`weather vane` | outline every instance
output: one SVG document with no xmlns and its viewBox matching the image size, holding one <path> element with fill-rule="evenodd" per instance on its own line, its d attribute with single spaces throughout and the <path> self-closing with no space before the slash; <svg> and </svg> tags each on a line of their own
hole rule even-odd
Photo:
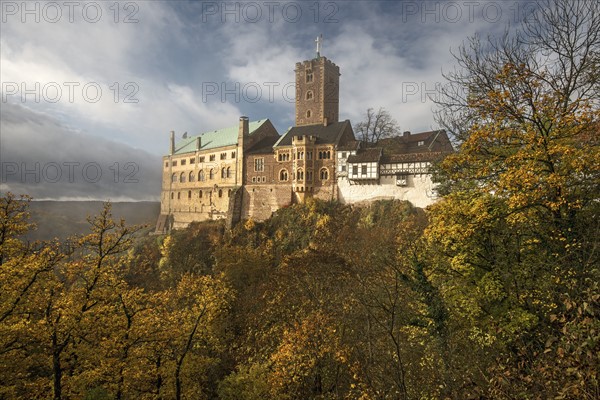
<svg viewBox="0 0 600 400">
<path fill-rule="evenodd" d="M 315 43 L 316 41 L 316 48 L 317 58 L 321 57 L 320 56 L 321 48 L 323 40 L 322 34 L 321 34 L 316 38 Z"/>
</svg>

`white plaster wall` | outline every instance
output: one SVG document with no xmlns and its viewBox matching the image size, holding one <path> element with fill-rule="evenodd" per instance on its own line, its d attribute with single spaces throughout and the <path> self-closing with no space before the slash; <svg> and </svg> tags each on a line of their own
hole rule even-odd
<svg viewBox="0 0 600 400">
<path fill-rule="evenodd" d="M 345 178 L 338 178 L 339 201 L 343 204 L 366 202 L 378 200 L 389 199 L 406 200 L 411 202 L 414 206 L 423 208 L 435 202 L 436 201 L 433 190 L 433 183 L 428 175 L 409 175 L 407 178 L 407 186 L 396 186 L 396 180 L 395 176 L 380 176 L 380 184 L 352 184 Z"/>
</svg>

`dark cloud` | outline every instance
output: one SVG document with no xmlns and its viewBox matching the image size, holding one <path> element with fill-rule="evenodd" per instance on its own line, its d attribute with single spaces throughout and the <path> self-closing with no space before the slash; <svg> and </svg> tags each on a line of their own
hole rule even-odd
<svg viewBox="0 0 600 400">
<path fill-rule="evenodd" d="M 9 191 L 19 194 L 27 194 L 37 199 L 141 200 L 155 200 L 159 198 L 161 183 L 161 162 L 160 157 L 124 144 L 69 129 L 51 116 L 31 110 L 20 105 L 4 102 L 0 110 L 0 159 L 2 192 Z"/>
</svg>

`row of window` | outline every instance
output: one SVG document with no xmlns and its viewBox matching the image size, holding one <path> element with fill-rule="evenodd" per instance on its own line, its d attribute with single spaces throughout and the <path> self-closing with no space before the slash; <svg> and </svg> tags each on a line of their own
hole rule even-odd
<svg viewBox="0 0 600 400">
<path fill-rule="evenodd" d="M 191 171 L 187 174 L 184 172 L 182 172 L 178 175 L 177 173 L 173 173 L 171 177 L 171 182 L 174 183 L 178 182 L 185 183 L 187 178 L 187 182 L 195 182 L 196 178 L 200 182 L 206 181 L 206 175 L 204 170 L 200 170 L 197 174 L 193 171 Z M 223 167 L 221 170 L 221 179 L 228 179 L 232 177 L 232 172 L 231 167 Z M 211 180 L 215 179 L 215 170 L 211 168 L 208 172 L 208 179 Z"/>
<path fill-rule="evenodd" d="M 294 173 L 292 179 L 297 179 L 303 182 L 305 175 L 303 168 L 299 168 L 295 174 Z M 322 168 L 319 172 L 319 180 L 329 180 L 329 172 L 327 168 Z M 279 181 L 285 182 L 289 180 L 289 174 L 286 169 L 282 169 L 279 173 Z M 266 183 L 266 176 L 260 176 L 251 178 L 252 183 Z M 306 173 L 306 181 L 312 181 L 313 177 L 313 171 L 309 170 Z"/>
<path fill-rule="evenodd" d="M 188 159 L 182 159 L 178 160 L 173 160 L 172 165 L 173 167 L 177 166 L 179 160 L 179 165 L 184 166 L 188 163 Z M 227 154 L 228 153 L 224 152 L 220 154 L 220 160 L 227 160 Z M 216 154 L 210 154 L 209 157 L 209 161 L 216 161 Z M 205 156 L 198 156 L 198 163 L 202 163 L 205 162 Z M 196 157 L 191 157 L 193 158 L 189 158 L 189 164 L 196 164 Z M 235 160 L 236 155 L 236 151 L 232 151 L 230 158 Z M 165 161 L 165 168 L 169 168 L 169 163 Z"/>
<path fill-rule="evenodd" d="M 224 193 L 222 189 L 219 189 L 217 193 L 219 198 L 222 198 Z M 193 195 L 193 193 L 190 189 L 187 193 L 187 197 L 188 199 L 192 199 Z M 198 197 L 196 198 L 202 199 L 203 197 L 203 191 L 199 189 L 198 193 Z M 170 196 L 172 200 L 173 199 L 175 198 L 175 192 L 171 192 Z M 181 193 L 183 192 L 177 192 L 177 199 L 180 200 L 181 198 Z M 231 189 L 229 189 L 226 193 L 229 198 L 231 195 Z M 212 191 L 208 191 L 209 198 L 212 194 Z"/>
</svg>

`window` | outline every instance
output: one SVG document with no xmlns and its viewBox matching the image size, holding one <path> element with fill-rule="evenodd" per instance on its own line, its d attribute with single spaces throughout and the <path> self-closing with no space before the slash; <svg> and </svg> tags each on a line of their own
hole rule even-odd
<svg viewBox="0 0 600 400">
<path fill-rule="evenodd" d="M 195 164 L 196 158 L 195 160 L 195 156 L 194 158 L 190 158 L 190 164 Z"/>
<path fill-rule="evenodd" d="M 231 176 L 231 168 L 229 167 L 227 167 L 226 174 L 226 178 L 230 178 Z"/>
<path fill-rule="evenodd" d="M 220 156 L 220 160 L 225 160 L 226 158 L 226 153 L 221 153 Z"/>
<path fill-rule="evenodd" d="M 165 168 L 168 168 L 169 165 L 168 162 L 165 162 Z"/>
<path fill-rule="evenodd" d="M 181 195 L 181 194 L 179 191 L 177 194 L 178 201 L 180 199 Z"/>
<path fill-rule="evenodd" d="M 366 175 L 367 173 L 367 165 L 362 165 L 361 168 L 361 173 L 362 175 Z"/>
<path fill-rule="evenodd" d="M 290 154 L 288 153 L 279 153 L 278 156 L 278 161 L 289 161 L 290 157 Z"/>
<path fill-rule="evenodd" d="M 173 173 L 171 177 L 171 182 L 173 183 L 177 182 L 177 174 Z"/>
<path fill-rule="evenodd" d="M 181 183 L 185 183 L 185 174 L 183 171 L 180 175 L 180 181 Z"/>
<path fill-rule="evenodd" d="M 190 173 L 189 171 L 188 180 L 190 182 L 194 182 L 195 180 L 195 174 L 192 170 Z"/>
<path fill-rule="evenodd" d="M 347 157 L 347 153 L 346 152 L 342 152 L 341 157 L 344 159 L 348 158 Z"/>
<path fill-rule="evenodd" d="M 226 175 L 226 170 L 224 166 L 221 170 L 221 179 L 225 179 Z"/>
<path fill-rule="evenodd" d="M 201 189 L 199 192 L 199 198 L 202 198 L 203 197 L 203 193 Z"/>
<path fill-rule="evenodd" d="M 236 154 L 235 151 L 232 151 L 231 154 L 231 158 L 234 159 L 236 158 Z"/>
<path fill-rule="evenodd" d="M 298 169 L 297 172 L 297 180 L 301 181 L 304 180 L 304 173 L 302 169 Z"/>
<path fill-rule="evenodd" d="M 313 92 L 309 90 L 308 92 L 307 90 L 306 96 L 306 100 L 309 100 L 313 99 Z"/>
<path fill-rule="evenodd" d="M 205 161 L 205 157 L 203 156 L 199 156 L 199 163 L 203 163 Z"/>
<path fill-rule="evenodd" d="M 341 172 L 346 172 L 346 167 L 347 166 L 343 165 L 341 167 Z"/>
<path fill-rule="evenodd" d="M 221 198 L 222 198 L 222 193 L 223 195 L 222 189 L 219 189 L 218 193 L 218 197 Z"/>
<path fill-rule="evenodd" d="M 254 171 L 257 172 L 264 172 L 264 158 L 255 158 L 254 161 Z"/>
<path fill-rule="evenodd" d="M 186 164 L 186 159 L 182 159 L 181 162 L 181 166 L 187 165 Z"/>
<path fill-rule="evenodd" d="M 358 166 L 354 165 L 353 167 L 352 165 L 352 174 L 354 175 L 358 175 Z"/>
<path fill-rule="evenodd" d="M 198 174 L 198 181 L 203 182 L 205 179 L 205 175 L 203 170 L 200 170 Z"/>
<path fill-rule="evenodd" d="M 174 192 L 171 192 L 171 197 L 170 195 L 171 199 L 174 199 Z"/>
<path fill-rule="evenodd" d="M 211 168 L 209 172 L 209 180 L 213 180 L 214 178 L 214 170 Z"/>
<path fill-rule="evenodd" d="M 188 192 L 188 199 L 191 199 L 192 197 L 192 192 L 190 189 Z"/>
<path fill-rule="evenodd" d="M 306 181 L 308 182 L 312 182 L 313 178 L 313 174 L 312 170 L 308 170 L 307 172 L 306 170 Z"/>
<path fill-rule="evenodd" d="M 280 171 L 279 178 L 280 181 L 287 181 L 288 179 L 288 171 L 284 169 Z"/>
<path fill-rule="evenodd" d="M 320 170 L 320 179 L 323 180 L 328 180 L 328 170 L 325 168 L 324 168 Z"/>
<path fill-rule="evenodd" d="M 307 160 L 312 160 L 312 151 L 306 153 L 307 157 Z"/>
<path fill-rule="evenodd" d="M 298 151 L 297 154 L 297 159 L 300 160 L 304 159 L 304 152 L 302 152 Z"/>
<path fill-rule="evenodd" d="M 306 113 L 306 117 L 309 118 L 311 118 L 312 112 L 311 114 L 311 110 L 308 110 Z"/>
<path fill-rule="evenodd" d="M 177 161 L 175 160 L 173 161 L 172 162 L 172 166 L 177 166 Z"/>
<path fill-rule="evenodd" d="M 320 151 L 318 156 L 320 160 L 321 159 L 330 159 L 331 157 L 331 151 Z"/>
<path fill-rule="evenodd" d="M 425 142 L 423 141 L 418 141 L 417 145 L 420 146 L 424 146 Z"/>
<path fill-rule="evenodd" d="M 252 177 L 252 183 L 256 183 L 256 177 Z"/>
<path fill-rule="evenodd" d="M 307 69 L 305 73 L 306 73 L 306 83 L 314 82 L 313 81 L 313 73 L 311 69 Z"/>
<path fill-rule="evenodd" d="M 215 157 L 217 157 L 213 154 L 209 156 L 209 160 L 211 161 L 215 161 Z"/>
</svg>

